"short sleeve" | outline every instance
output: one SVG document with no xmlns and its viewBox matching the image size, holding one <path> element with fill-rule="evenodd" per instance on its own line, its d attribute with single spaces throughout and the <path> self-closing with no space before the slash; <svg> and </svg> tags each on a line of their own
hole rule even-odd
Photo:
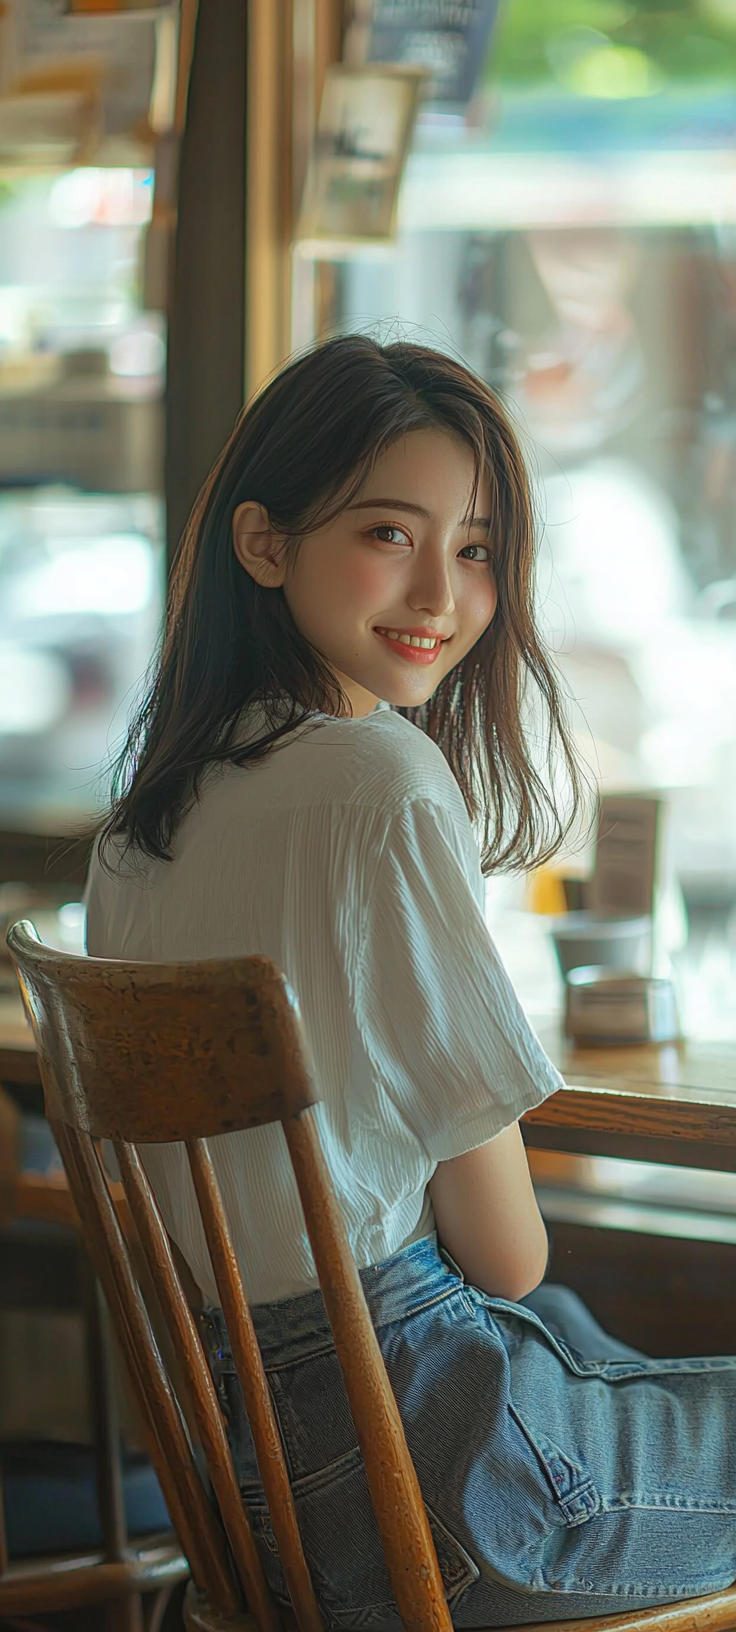
<svg viewBox="0 0 736 1632">
<path fill-rule="evenodd" d="M 382 1089 L 433 1162 L 451 1159 L 488 1141 L 564 1084 L 526 1019 L 489 934 L 483 914 L 480 867 L 469 821 L 462 825 L 455 813 L 429 800 L 416 800 L 392 818 L 373 880 L 371 899 L 363 920 L 361 954 L 356 973 L 355 1012 L 361 1039 Z"/>
</svg>

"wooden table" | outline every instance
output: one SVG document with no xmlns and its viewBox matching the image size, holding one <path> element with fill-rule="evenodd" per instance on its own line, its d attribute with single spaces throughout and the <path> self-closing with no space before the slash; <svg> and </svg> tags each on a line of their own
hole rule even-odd
<svg viewBox="0 0 736 1632">
<path fill-rule="evenodd" d="M 685 1042 L 675 1045 L 574 1050 L 552 1029 L 541 1034 L 544 1045 L 563 1073 L 567 1086 L 524 1118 L 524 1137 L 531 1148 L 621 1157 L 736 1172 L 736 1043 Z M 0 994 L 0 1083 L 36 1084 L 40 1081 L 32 1038 L 17 997 Z"/>
<path fill-rule="evenodd" d="M 566 1087 L 524 1118 L 524 1138 L 531 1148 L 634 1159 L 736 1172 L 736 1042 L 685 1041 L 675 1045 L 575 1049 L 552 1030 L 541 1039 L 565 1078 Z"/>
</svg>

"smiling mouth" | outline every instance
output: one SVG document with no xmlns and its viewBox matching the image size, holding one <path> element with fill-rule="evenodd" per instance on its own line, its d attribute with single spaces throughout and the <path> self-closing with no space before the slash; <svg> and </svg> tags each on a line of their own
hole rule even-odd
<svg viewBox="0 0 736 1632">
<path fill-rule="evenodd" d="M 435 660 L 446 637 L 424 635 L 420 636 L 385 628 L 375 627 L 374 632 L 396 655 L 417 663 L 430 663 Z"/>
</svg>

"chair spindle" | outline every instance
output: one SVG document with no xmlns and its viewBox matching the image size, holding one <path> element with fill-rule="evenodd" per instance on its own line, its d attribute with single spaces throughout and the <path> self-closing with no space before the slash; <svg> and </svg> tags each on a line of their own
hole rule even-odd
<svg viewBox="0 0 736 1632">
<path fill-rule="evenodd" d="M 103 1287 L 149 1438 L 148 1450 L 195 1579 L 220 1614 L 233 1616 L 239 1608 L 239 1596 L 222 1537 L 196 1468 L 180 1412 L 162 1364 L 140 1292 L 131 1271 L 120 1227 L 103 1172 L 90 1137 L 63 1123 L 51 1123 L 68 1173 L 93 1261 Z M 196 1514 L 196 1522 L 190 1522 L 190 1513 Z"/>
<path fill-rule="evenodd" d="M 178 1352 L 185 1356 L 194 1417 L 215 1494 L 247 1601 L 261 1632 L 281 1632 L 277 1611 L 265 1578 L 234 1472 L 217 1396 L 189 1305 L 184 1296 L 165 1227 L 137 1147 L 124 1141 L 114 1141 L 114 1149 L 131 1212 L 169 1332 Z"/>
<path fill-rule="evenodd" d="M 288 1589 L 301 1632 L 323 1632 L 323 1626 L 303 1548 L 279 1430 L 237 1258 L 226 1221 L 220 1190 L 206 1141 L 197 1139 L 186 1142 L 189 1162 L 220 1301 L 230 1339 L 236 1369 L 243 1392 L 258 1463 Z"/>
<path fill-rule="evenodd" d="M 394 1397 L 386 1373 L 341 1214 L 337 1204 L 316 1127 L 313 1107 L 283 1121 L 307 1228 L 351 1408 L 394 1593 L 406 1632 L 452 1632 L 452 1624 L 425 1508 Z"/>
</svg>

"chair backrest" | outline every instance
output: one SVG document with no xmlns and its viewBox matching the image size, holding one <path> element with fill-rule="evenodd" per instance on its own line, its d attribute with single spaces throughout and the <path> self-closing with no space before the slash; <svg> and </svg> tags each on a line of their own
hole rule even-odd
<svg viewBox="0 0 736 1632">
<path fill-rule="evenodd" d="M 12 928 L 7 939 L 35 1036 L 48 1116 L 57 1137 L 90 1252 L 102 1283 L 149 1433 L 152 1458 L 196 1583 L 222 1617 L 238 1614 L 241 1587 L 261 1632 L 278 1632 L 278 1616 L 262 1572 L 234 1472 L 214 1387 L 160 1214 L 137 1148 L 149 1142 L 181 1142 L 185 1145 L 213 1270 L 243 1393 L 270 1515 L 300 1632 L 317 1632 L 321 1620 L 302 1546 L 272 1402 L 206 1139 L 280 1120 L 283 1127 L 403 1626 L 421 1632 L 450 1632 L 451 1624 L 426 1512 L 320 1143 L 314 1113 L 318 1097 L 307 1063 L 296 1000 L 280 970 L 263 957 L 161 965 L 69 956 L 44 947 L 28 922 Z M 94 1141 L 112 1140 L 131 1213 L 182 1371 L 237 1577 L 193 1458 L 181 1404 L 161 1360 Z"/>
</svg>

